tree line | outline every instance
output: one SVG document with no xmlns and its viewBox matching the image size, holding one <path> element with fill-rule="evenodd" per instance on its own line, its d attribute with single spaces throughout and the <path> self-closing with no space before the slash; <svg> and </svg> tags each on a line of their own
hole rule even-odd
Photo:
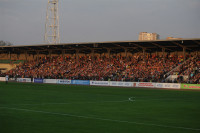
<svg viewBox="0 0 200 133">
<path fill-rule="evenodd" d="M 0 40 L 0 46 L 9 46 L 13 45 L 13 44 L 7 41 Z"/>
</svg>

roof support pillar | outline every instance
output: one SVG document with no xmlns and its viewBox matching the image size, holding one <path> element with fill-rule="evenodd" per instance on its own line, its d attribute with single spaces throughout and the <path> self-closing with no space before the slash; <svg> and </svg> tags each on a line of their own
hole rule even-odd
<svg viewBox="0 0 200 133">
<path fill-rule="evenodd" d="M 27 63 L 27 51 L 25 51 L 25 60 Z"/>
<path fill-rule="evenodd" d="M 143 50 L 143 58 L 145 62 L 146 60 L 146 55 L 145 57 L 146 53 L 146 49 L 144 47 Z"/>
<path fill-rule="evenodd" d="M 165 48 L 162 48 L 162 55 L 164 59 L 165 56 Z"/>
<path fill-rule="evenodd" d="M 10 61 L 12 59 L 12 55 L 10 50 L 9 53 Z"/>
<path fill-rule="evenodd" d="M 110 55 L 111 49 L 109 49 L 111 48 L 107 49 L 109 61 L 110 63 Z"/>
<path fill-rule="evenodd" d="M 124 48 L 125 54 L 126 59 L 127 57 L 127 50 L 128 52 L 127 48 Z"/>
<path fill-rule="evenodd" d="M 165 48 L 162 48 L 162 53 L 163 61 L 165 61 Z"/>
<path fill-rule="evenodd" d="M 186 49 L 187 48 L 183 47 L 183 54 L 184 62 L 186 59 Z"/>
<path fill-rule="evenodd" d="M 49 50 L 49 56 L 51 60 L 52 54 L 52 50 Z"/>
<path fill-rule="evenodd" d="M 65 52 L 64 48 L 62 51 L 62 56 L 64 59 Z"/>
<path fill-rule="evenodd" d="M 36 51 L 37 55 L 36 59 L 37 57 L 37 63 L 39 63 L 39 51 Z"/>
<path fill-rule="evenodd" d="M 178 51 L 177 52 L 176 50 L 175 55 L 178 56 Z"/>
<path fill-rule="evenodd" d="M 156 50 L 156 58 L 158 56 L 158 52 Z"/>
<path fill-rule="evenodd" d="M 92 59 L 93 61 L 94 59 L 94 49 L 91 49 Z"/>
<path fill-rule="evenodd" d="M 79 51 L 81 50 L 76 49 L 76 62 L 79 63 Z"/>
<path fill-rule="evenodd" d="M 108 55 L 109 59 L 110 57 L 110 55 L 111 49 L 107 49 Z"/>
</svg>

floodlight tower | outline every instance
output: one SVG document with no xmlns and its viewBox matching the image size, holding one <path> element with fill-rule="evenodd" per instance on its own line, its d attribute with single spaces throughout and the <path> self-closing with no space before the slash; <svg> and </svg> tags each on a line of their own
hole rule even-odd
<svg viewBox="0 0 200 133">
<path fill-rule="evenodd" d="M 48 2 L 46 14 L 45 30 L 45 34 L 44 39 L 45 43 L 50 44 L 55 44 L 60 43 L 59 27 L 59 23 L 58 6 L 58 0 L 48 0 Z"/>
</svg>

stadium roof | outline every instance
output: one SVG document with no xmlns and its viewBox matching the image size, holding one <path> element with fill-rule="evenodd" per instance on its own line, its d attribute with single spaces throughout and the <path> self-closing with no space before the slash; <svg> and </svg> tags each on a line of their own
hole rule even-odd
<svg viewBox="0 0 200 133">
<path fill-rule="evenodd" d="M 0 46 L 0 52 L 3 53 L 10 53 L 17 54 L 24 53 L 26 50 L 28 54 L 36 54 L 38 50 L 39 54 L 48 54 L 50 50 L 52 54 L 61 54 L 63 50 L 67 53 L 71 54 L 76 53 L 77 49 L 80 53 L 86 53 L 84 54 L 90 53 L 94 50 L 95 53 L 104 53 L 108 51 L 109 49 L 112 53 L 116 53 L 123 52 L 126 50 L 128 52 L 135 53 L 140 52 L 144 50 L 147 52 L 153 52 L 157 51 L 159 52 L 163 50 L 163 48 L 166 52 L 183 51 L 183 49 L 190 52 L 199 51 L 200 51 L 200 38 L 195 38 L 191 39 L 165 40 L 145 41 L 125 41 L 95 42 L 74 43 L 65 43 L 52 45 L 52 44 L 31 45 L 7 46 Z"/>
</svg>

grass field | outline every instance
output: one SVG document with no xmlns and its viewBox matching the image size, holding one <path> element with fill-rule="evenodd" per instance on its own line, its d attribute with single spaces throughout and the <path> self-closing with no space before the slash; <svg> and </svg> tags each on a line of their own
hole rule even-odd
<svg viewBox="0 0 200 133">
<path fill-rule="evenodd" d="M 137 88 L 98 87 L 94 86 L 80 86 L 60 85 L 17 83 L 13 83 L 5 84 L 4 82 L 0 82 L 0 133 L 200 133 L 200 91 L 195 91 L 165 90 Z"/>
</svg>

